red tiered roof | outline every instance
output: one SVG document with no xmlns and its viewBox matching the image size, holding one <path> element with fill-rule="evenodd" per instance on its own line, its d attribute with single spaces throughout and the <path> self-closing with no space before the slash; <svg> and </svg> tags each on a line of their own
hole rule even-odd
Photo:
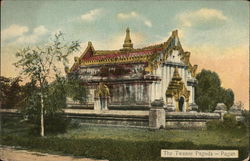
<svg viewBox="0 0 250 161">
<path fill-rule="evenodd" d="M 145 55 L 143 56 L 148 55 L 150 55 L 154 53 L 162 50 L 162 48 L 156 48 L 158 49 L 154 48 L 156 49 L 150 49 L 134 51 L 127 52 L 123 53 L 119 51 L 113 51 L 115 52 L 110 51 L 110 54 L 99 55 L 95 55 L 88 57 L 82 58 L 83 61 L 95 61 L 107 59 L 122 58 L 135 57 Z"/>
</svg>

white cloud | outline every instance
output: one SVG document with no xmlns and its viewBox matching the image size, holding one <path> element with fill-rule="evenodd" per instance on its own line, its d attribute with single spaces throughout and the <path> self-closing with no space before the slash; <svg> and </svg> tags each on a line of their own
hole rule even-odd
<svg viewBox="0 0 250 161">
<path fill-rule="evenodd" d="M 147 27 L 152 27 L 152 25 L 151 21 L 147 20 L 145 20 L 144 23 Z"/>
<path fill-rule="evenodd" d="M 183 27 L 194 27 L 202 29 L 208 29 L 220 26 L 228 19 L 220 10 L 204 8 L 201 8 L 201 9 L 194 11 L 185 12 L 178 15 L 177 17 Z"/>
<path fill-rule="evenodd" d="M 152 24 L 150 20 L 134 11 L 132 11 L 128 13 L 119 13 L 118 12 L 117 17 L 119 20 L 123 20 L 136 19 L 143 22 L 145 26 L 150 27 L 152 27 Z"/>
<path fill-rule="evenodd" d="M 44 35 L 48 33 L 48 29 L 44 26 L 43 25 L 39 26 L 33 29 L 33 30 L 32 34 L 26 35 L 21 36 L 16 39 L 15 43 L 22 44 L 27 44 L 25 43 L 31 44 L 36 43 L 39 39 L 39 37 Z"/>
<path fill-rule="evenodd" d="M 100 15 L 102 11 L 101 9 L 95 9 L 91 10 L 86 13 L 82 15 L 81 14 L 81 19 L 87 21 L 91 21 L 95 19 L 96 19 L 96 17 Z"/>
<path fill-rule="evenodd" d="M 46 27 L 42 25 L 37 27 L 33 30 L 34 32 L 34 34 L 39 35 L 43 35 L 47 33 L 48 32 L 47 28 L 44 28 Z"/>
<path fill-rule="evenodd" d="M 5 29 L 1 31 L 1 38 L 3 41 L 9 39 L 14 38 L 20 36 L 21 36 L 25 33 L 29 31 L 29 28 L 26 26 L 22 26 L 14 24 L 15 25 L 12 25 Z"/>
<path fill-rule="evenodd" d="M 135 12 L 133 11 L 129 13 L 119 13 L 117 14 L 117 18 L 122 19 L 127 19 L 134 18 L 140 16 Z"/>
</svg>

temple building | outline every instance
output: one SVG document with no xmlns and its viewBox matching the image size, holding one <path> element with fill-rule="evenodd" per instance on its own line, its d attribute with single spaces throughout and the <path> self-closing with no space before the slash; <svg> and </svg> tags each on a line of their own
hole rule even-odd
<svg viewBox="0 0 250 161">
<path fill-rule="evenodd" d="M 197 82 L 194 76 L 198 65 L 191 65 L 189 58 L 190 58 L 190 52 L 184 51 L 179 39 L 177 30 L 173 31 L 172 34 L 167 41 L 156 45 L 135 49 L 131 40 L 129 27 L 127 28 L 124 43 L 120 50 L 95 50 L 93 44 L 89 41 L 87 47 L 80 57 L 75 57 L 75 62 L 71 68 L 67 71 L 69 76 L 72 75 L 76 76 L 83 81 L 84 84 L 89 90 L 88 98 L 85 106 L 90 107 L 96 110 L 109 109 L 124 109 L 124 107 L 129 107 L 129 109 L 148 109 L 152 101 L 161 99 L 164 103 L 164 107 L 169 111 L 180 111 L 184 112 L 188 111 L 197 110 L 197 106 L 195 103 L 195 86 Z"/>
</svg>

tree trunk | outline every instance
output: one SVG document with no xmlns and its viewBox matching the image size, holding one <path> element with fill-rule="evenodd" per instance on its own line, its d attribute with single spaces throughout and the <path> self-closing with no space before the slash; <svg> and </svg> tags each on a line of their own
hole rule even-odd
<svg viewBox="0 0 250 161">
<path fill-rule="evenodd" d="M 43 93 L 41 93 L 41 130 L 40 134 L 43 138 L 44 134 L 44 100 Z"/>
</svg>

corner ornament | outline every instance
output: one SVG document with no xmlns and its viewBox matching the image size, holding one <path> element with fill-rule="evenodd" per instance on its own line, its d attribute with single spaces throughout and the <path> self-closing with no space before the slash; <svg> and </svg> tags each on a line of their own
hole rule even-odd
<svg viewBox="0 0 250 161">
<path fill-rule="evenodd" d="M 107 85 L 105 85 L 102 81 L 98 86 L 94 93 L 95 95 L 95 97 L 106 97 L 110 96 L 109 87 L 108 89 Z"/>
</svg>

